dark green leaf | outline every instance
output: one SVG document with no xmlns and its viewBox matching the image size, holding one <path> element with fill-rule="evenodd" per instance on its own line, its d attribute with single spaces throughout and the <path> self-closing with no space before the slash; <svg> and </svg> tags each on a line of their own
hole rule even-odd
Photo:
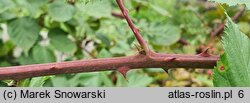
<svg viewBox="0 0 250 103">
<path fill-rule="evenodd" d="M 100 33 L 98 33 L 97 32 L 96 37 L 101 40 L 102 44 L 106 44 L 104 45 L 108 47 L 110 46 L 110 41 L 108 37 Z"/>
<path fill-rule="evenodd" d="M 180 36 L 181 31 L 178 27 L 171 25 L 160 25 L 154 24 L 156 25 L 152 25 L 149 32 L 148 32 L 150 36 L 151 40 L 149 41 L 156 45 L 160 45 L 167 46 L 171 45 L 175 43 L 179 40 L 181 35 Z"/>
<path fill-rule="evenodd" d="M 66 3 L 67 2 L 54 2 L 51 4 L 49 4 L 48 8 L 48 12 L 49 14 L 54 20 L 62 22 L 70 20 L 74 15 L 76 11 L 75 7 L 71 5 Z"/>
<path fill-rule="evenodd" d="M 110 52 L 114 54 L 124 54 L 128 51 L 129 51 L 130 48 L 128 44 L 124 41 L 119 41 L 117 45 L 114 47 L 110 49 Z"/>
<path fill-rule="evenodd" d="M 43 77 L 35 77 L 30 80 L 29 87 L 43 87 L 43 84 L 50 78 L 52 77 L 50 76 L 45 76 Z"/>
<path fill-rule="evenodd" d="M 44 5 L 50 1 L 48 0 L 27 0 L 26 5 L 25 5 L 29 11 L 30 11 L 31 15 L 37 17 L 35 16 L 39 16 L 44 12 L 40 9 L 44 6 L 46 6 Z"/>
<path fill-rule="evenodd" d="M 13 4 L 12 0 L 0 0 L 0 9 L 1 7 L 0 13 L 4 12 L 5 11 L 14 6 L 14 2 Z"/>
<path fill-rule="evenodd" d="M 94 2 L 92 2 L 85 4 L 82 3 L 79 5 L 78 6 L 83 12 L 90 16 L 96 17 L 97 18 L 106 17 L 110 17 L 111 15 L 111 5 L 110 0 L 97 0 Z"/>
<path fill-rule="evenodd" d="M 46 47 L 44 46 L 36 45 L 32 50 L 32 56 L 36 63 L 44 63 L 55 62 L 56 60 L 56 58 L 53 52 L 54 51 L 52 51 Z"/>
<path fill-rule="evenodd" d="M 8 87 L 8 84 L 4 82 L 0 81 L 0 87 Z"/>
<path fill-rule="evenodd" d="M 120 74 L 118 74 L 117 82 L 116 86 L 122 86 L 137 87 L 143 87 L 147 86 L 151 83 L 153 82 L 153 78 L 148 76 L 148 75 L 142 73 L 138 73 L 139 70 L 132 70 L 134 71 L 129 71 L 127 74 L 128 81 L 124 79 L 124 77 Z"/>
<path fill-rule="evenodd" d="M 16 14 L 11 12 L 6 12 L 8 11 L 1 13 L 0 14 L 0 22 L 4 22 L 8 20 L 12 19 L 16 17 Z"/>
<path fill-rule="evenodd" d="M 28 79 L 24 79 L 18 82 L 18 86 L 21 87 L 28 87 L 31 79 L 29 77 Z"/>
<path fill-rule="evenodd" d="M 99 58 L 112 57 L 112 54 L 104 48 L 98 53 L 97 57 Z"/>
<path fill-rule="evenodd" d="M 53 86 L 56 87 L 69 87 L 70 85 L 68 81 L 70 81 L 65 78 L 67 77 L 61 76 L 56 76 L 56 77 L 51 79 L 52 83 Z M 73 84 L 72 83 L 72 85 L 73 85 Z"/>
<path fill-rule="evenodd" d="M 16 45 L 20 47 L 26 52 L 30 51 L 29 50 L 34 44 L 37 40 L 39 35 L 40 29 L 40 28 L 34 19 L 33 19 L 29 17 L 21 17 L 23 18 L 19 18 L 9 23 L 8 28 L 8 33 L 11 39 Z"/>
<path fill-rule="evenodd" d="M 33 64 L 37 63 L 36 62 L 31 55 L 27 55 L 29 56 L 22 54 L 18 59 L 18 62 L 22 65 Z"/>
<path fill-rule="evenodd" d="M 0 67 L 12 66 L 11 65 L 9 62 L 5 61 L 0 61 Z"/>
<path fill-rule="evenodd" d="M 13 48 L 13 44 L 10 42 L 3 43 L 1 39 L 0 40 L 0 57 L 3 56 L 7 55 L 12 49 Z"/>
<path fill-rule="evenodd" d="M 77 48 L 76 44 L 67 37 L 67 33 L 63 31 L 60 29 L 54 29 L 50 30 L 48 34 L 50 41 L 51 46 L 52 46 L 56 49 L 64 53 L 72 54 L 76 52 Z"/>
</svg>

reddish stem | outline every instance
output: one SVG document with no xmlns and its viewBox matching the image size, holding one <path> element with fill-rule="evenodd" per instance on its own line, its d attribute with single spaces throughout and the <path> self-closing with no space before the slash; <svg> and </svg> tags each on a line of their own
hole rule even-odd
<svg viewBox="0 0 250 103">
<path fill-rule="evenodd" d="M 17 80 L 33 77 L 50 75 L 61 74 L 75 73 L 86 72 L 100 71 L 109 70 L 115 70 L 121 67 L 124 67 L 132 69 L 141 68 L 213 68 L 216 64 L 217 61 L 219 57 L 210 55 L 209 56 L 199 55 L 193 55 L 171 54 L 163 54 L 151 52 L 149 48 L 148 49 L 147 44 L 143 39 L 137 28 L 134 26 L 132 21 L 129 17 L 127 11 L 124 7 L 122 1 L 123 0 L 117 0 L 117 2 L 122 12 L 130 27 L 134 33 L 138 41 L 143 48 L 147 55 L 145 55 L 142 53 L 134 56 L 124 57 L 109 58 L 95 59 L 83 60 L 64 62 L 57 63 L 37 64 L 20 66 L 4 67 L 0 67 L 0 80 L 12 79 Z"/>
<path fill-rule="evenodd" d="M 127 67 L 131 69 L 142 68 L 212 68 L 215 66 L 218 59 L 218 56 L 203 57 L 198 55 L 193 55 L 171 54 L 164 54 L 154 53 L 156 54 L 152 55 L 154 59 L 153 58 L 146 55 L 139 54 L 134 56 L 124 57 L 109 58 L 95 59 L 84 60 L 72 61 L 56 63 L 38 64 L 19 66 L 5 67 L 1 67 L 0 70 L 0 80 L 12 79 L 17 80 L 33 77 L 50 75 L 61 74 L 75 73 L 86 72 L 102 71 L 111 70 L 115 70 L 121 67 Z"/>
<path fill-rule="evenodd" d="M 129 26 L 133 32 L 137 40 L 142 47 L 146 53 L 147 54 L 149 54 L 150 51 L 145 40 L 143 38 L 138 30 L 134 25 L 128 14 L 128 12 L 126 8 L 124 7 L 123 2 L 122 0 L 116 0 L 119 7 L 121 11 Z"/>
</svg>

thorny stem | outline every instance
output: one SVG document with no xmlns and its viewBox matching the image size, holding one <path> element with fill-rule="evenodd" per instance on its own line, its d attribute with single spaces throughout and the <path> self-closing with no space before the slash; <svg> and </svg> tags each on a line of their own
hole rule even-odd
<svg viewBox="0 0 250 103">
<path fill-rule="evenodd" d="M 122 0 L 116 0 L 117 3 L 121 11 L 129 26 L 133 32 L 137 40 L 142 47 L 146 53 L 147 54 L 149 54 L 150 51 L 145 40 L 143 38 L 138 29 L 134 26 L 133 22 L 130 18 L 128 14 L 128 12 L 126 8 L 124 7 L 123 2 Z"/>
<path fill-rule="evenodd" d="M 218 59 L 218 56 L 203 57 L 198 55 L 194 55 L 172 54 L 165 54 L 155 53 L 153 56 L 157 59 L 153 59 L 146 55 L 139 54 L 137 55 L 125 57 L 105 58 L 94 59 L 84 60 L 71 61 L 55 63 L 40 64 L 26 65 L 20 66 L 4 67 L 0 67 L 0 80 L 12 79 L 17 80 L 33 77 L 50 75 L 61 74 L 75 73 L 86 72 L 103 71 L 112 70 L 116 70 L 121 67 L 127 67 L 131 69 L 142 68 L 197 68 L 208 68 L 206 69 L 212 68 L 215 66 Z"/>
<path fill-rule="evenodd" d="M 118 68 L 125 67 L 130 69 L 143 68 L 213 68 L 216 64 L 219 57 L 218 56 L 208 55 L 206 50 L 203 54 L 195 55 L 173 54 L 162 54 L 153 52 L 148 48 L 147 44 L 143 39 L 137 28 L 134 25 L 132 21 L 129 17 L 127 11 L 123 5 L 122 0 L 116 0 L 122 12 L 130 27 L 134 33 L 136 38 L 146 53 L 146 55 L 142 53 L 133 56 L 108 58 L 97 59 L 81 60 L 64 62 L 54 63 L 38 64 L 19 66 L 4 67 L 0 67 L 0 80 L 12 79 L 16 80 L 20 80 L 26 78 L 51 75 L 60 74 L 76 73 L 85 72 L 104 71 L 107 70 L 117 70 Z"/>
</svg>

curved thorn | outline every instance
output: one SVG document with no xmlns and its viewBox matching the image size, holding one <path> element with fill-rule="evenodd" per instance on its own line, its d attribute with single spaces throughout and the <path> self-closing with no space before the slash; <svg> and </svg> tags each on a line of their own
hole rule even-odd
<svg viewBox="0 0 250 103">
<path fill-rule="evenodd" d="M 197 55 L 204 57 L 208 57 L 212 56 L 208 53 L 209 47 L 207 48 L 202 52 L 199 54 Z"/>
<path fill-rule="evenodd" d="M 125 67 L 121 67 L 117 69 L 123 76 L 127 81 L 126 73 L 127 75 L 127 73 L 130 69 L 130 68 L 123 66 Z"/>
<path fill-rule="evenodd" d="M 177 59 L 174 57 L 172 57 L 174 58 L 166 59 L 167 63 L 169 61 L 173 61 Z"/>
<path fill-rule="evenodd" d="M 169 73 L 168 69 L 169 70 L 170 69 L 166 68 L 162 68 L 168 75 Z"/>
</svg>

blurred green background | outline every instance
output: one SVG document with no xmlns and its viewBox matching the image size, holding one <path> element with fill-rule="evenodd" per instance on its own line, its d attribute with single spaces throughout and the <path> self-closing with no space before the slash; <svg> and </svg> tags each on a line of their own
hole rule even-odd
<svg viewBox="0 0 250 103">
<path fill-rule="evenodd" d="M 133 34 L 129 28 L 125 20 L 119 18 L 120 12 L 115 0 L 0 0 L 0 66 L 10 66 L 32 64 L 55 62 L 78 60 L 84 59 L 127 56 L 135 54 L 138 52 L 135 45 L 138 44 Z M 211 40 L 210 35 L 211 31 L 217 27 L 217 25 L 224 22 L 225 17 L 223 9 L 217 4 L 203 0 L 124 0 L 125 5 L 136 26 L 140 29 L 141 33 L 152 49 L 161 53 L 198 54 L 207 47 L 210 47 L 210 52 L 217 55 L 223 53 L 219 36 Z M 127 73 L 128 81 L 123 78 L 121 74 L 115 71 L 111 71 L 71 74 L 31 78 L 20 81 L 15 85 L 20 86 L 26 86 L 37 87 L 41 86 L 50 87 L 74 87 L 78 86 L 91 87 L 143 87 L 147 86 L 152 87 L 191 86 L 194 87 L 213 86 L 211 74 L 213 70 L 201 69 L 179 68 L 173 68 L 168 75 L 160 68 L 148 68 L 142 69 L 138 68 L 138 70 L 132 70 Z M 245 12 L 238 20 L 238 24 L 242 32 L 249 35 L 250 31 L 250 12 Z M 229 7 L 226 5 L 222 5 L 228 12 L 231 17 L 238 12 L 241 6 Z M 10 80 L 0 81 L 0 86 L 5 86 L 12 85 L 14 81 Z"/>
</svg>

